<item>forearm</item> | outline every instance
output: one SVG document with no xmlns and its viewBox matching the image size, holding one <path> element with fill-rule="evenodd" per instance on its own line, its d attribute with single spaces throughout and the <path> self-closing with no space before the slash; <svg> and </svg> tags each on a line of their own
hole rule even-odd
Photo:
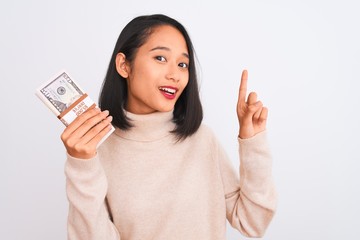
<svg viewBox="0 0 360 240">
<path fill-rule="evenodd" d="M 238 229 L 245 235 L 253 237 L 259 237 L 263 235 L 271 221 L 276 209 L 277 198 L 271 172 L 272 166 L 272 160 L 266 137 L 266 132 L 262 132 L 251 138 L 247 139 L 239 139 L 240 171 L 240 188 L 238 192 L 228 195 L 227 198 L 228 206 L 233 208 L 228 209 L 232 225 Z"/>
<path fill-rule="evenodd" d="M 85 239 L 90 240 L 94 239 L 119 240 L 120 238 L 118 233 L 115 227 L 111 221 L 106 207 L 105 200 L 107 189 L 107 181 L 106 176 L 98 158 L 97 157 L 87 160 L 76 159 L 69 156 L 68 157 L 65 167 L 66 181 L 66 189 L 69 202 L 68 229 L 68 239 L 75 240 Z"/>
</svg>

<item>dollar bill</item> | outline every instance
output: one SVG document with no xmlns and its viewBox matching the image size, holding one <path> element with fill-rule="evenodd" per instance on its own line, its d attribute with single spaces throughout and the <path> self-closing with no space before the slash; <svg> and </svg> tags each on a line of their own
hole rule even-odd
<svg viewBox="0 0 360 240">
<path fill-rule="evenodd" d="M 65 126 L 67 126 L 80 115 L 89 109 L 96 107 L 95 103 L 80 87 L 66 71 L 62 71 L 57 74 L 38 88 L 35 93 L 39 98 L 58 118 Z M 98 146 L 116 129 L 113 127 L 104 138 L 99 142 Z"/>
<path fill-rule="evenodd" d="M 81 97 L 84 93 L 70 77 L 66 72 L 62 72 L 59 76 L 49 82 L 43 87 L 39 88 L 39 92 L 56 110 L 56 114 L 59 115 L 67 109 L 77 100 Z"/>
</svg>

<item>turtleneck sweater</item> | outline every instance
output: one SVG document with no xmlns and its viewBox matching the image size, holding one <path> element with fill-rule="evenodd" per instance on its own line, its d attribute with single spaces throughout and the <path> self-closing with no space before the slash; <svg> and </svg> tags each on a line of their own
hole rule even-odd
<svg viewBox="0 0 360 240">
<path fill-rule="evenodd" d="M 222 240 L 226 238 L 226 220 L 244 235 L 250 237 L 259 237 L 263 235 L 274 214 L 276 206 L 276 194 L 271 174 L 271 157 L 265 131 L 260 133 L 249 139 L 238 139 L 239 147 L 240 170 L 236 171 L 221 145 L 209 128 L 203 124 L 194 134 L 179 142 L 172 132 L 176 125 L 172 122 L 173 112 L 160 112 L 144 115 L 138 115 L 125 112 L 133 127 L 125 131 L 118 128 L 98 149 L 96 156 L 90 159 L 78 159 L 67 154 L 67 160 L 65 165 L 66 189 L 69 202 L 68 225 L 68 240 L 147 240 L 152 239 L 175 240 Z"/>
</svg>

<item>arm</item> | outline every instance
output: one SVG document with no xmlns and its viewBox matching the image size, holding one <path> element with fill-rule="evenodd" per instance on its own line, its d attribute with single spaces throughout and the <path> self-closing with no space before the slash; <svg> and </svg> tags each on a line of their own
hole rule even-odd
<svg viewBox="0 0 360 240">
<path fill-rule="evenodd" d="M 66 189 L 69 202 L 68 227 L 68 240 L 95 240 L 99 239 L 110 240 L 120 240 L 120 236 L 113 223 L 111 222 L 105 201 L 107 190 L 107 179 L 101 164 L 97 156 L 91 159 L 86 160 L 74 158 L 69 155 L 65 166 L 66 182 Z"/>
<path fill-rule="evenodd" d="M 268 113 L 268 109 L 263 106 L 262 102 L 257 100 L 257 93 L 251 92 L 246 100 L 248 74 L 245 69 L 242 74 L 237 105 L 237 114 L 239 122 L 239 136 L 240 174 L 240 190 L 226 193 L 227 211 L 227 216 L 232 226 L 238 229 L 244 234 L 248 236 L 258 237 L 263 235 L 274 214 L 276 206 L 276 195 L 271 174 L 271 157 L 266 138 L 266 124 Z"/>
<path fill-rule="evenodd" d="M 107 181 L 105 173 L 96 151 L 96 147 L 101 139 L 107 134 L 111 127 L 110 123 L 112 119 L 107 111 L 102 111 L 96 107 L 87 111 L 75 119 L 64 131 L 61 138 L 67 151 L 67 159 L 65 167 L 66 183 L 66 189 L 69 202 L 68 227 L 68 240 L 96 240 L 100 239 L 107 240 L 119 240 L 120 236 L 114 225 L 111 221 L 106 207 L 105 200 L 107 189 Z"/>
<path fill-rule="evenodd" d="M 262 132 L 253 137 L 245 140 L 239 138 L 240 170 L 240 184 L 238 181 L 237 175 L 233 169 L 225 154 L 221 154 L 220 164 L 223 175 L 226 204 L 227 218 L 230 224 L 244 235 L 250 237 L 259 237 L 263 236 L 275 212 L 276 206 L 276 193 L 271 174 L 271 157 L 266 138 L 266 132 Z"/>
</svg>

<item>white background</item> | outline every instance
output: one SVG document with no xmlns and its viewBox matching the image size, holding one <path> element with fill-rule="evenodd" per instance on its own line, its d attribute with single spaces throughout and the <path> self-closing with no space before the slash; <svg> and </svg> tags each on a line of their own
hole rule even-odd
<svg viewBox="0 0 360 240">
<path fill-rule="evenodd" d="M 240 76 L 243 68 L 249 69 L 249 91 L 254 90 L 269 109 L 268 135 L 274 159 L 273 173 L 279 194 L 278 211 L 263 239 L 360 239 L 360 206 L 359 147 L 360 99 L 359 95 L 360 65 L 360 4 L 356 1 L 322 1 L 318 0 L 288 1 L 204 1 L 185 0 L 172 2 L 167 0 L 139 1 L 83 1 L 67 0 L 57 1 L 39 0 L 25 1 L 13 0 L 0 2 L 0 37 L 1 108 L 0 227 L 0 239 L 48 239 L 55 240 L 66 239 L 67 200 L 65 193 L 65 179 L 63 171 L 65 156 L 64 148 L 59 138 L 64 126 L 34 95 L 35 89 L 61 69 L 66 69 L 83 88 L 96 100 L 117 38 L 124 25 L 133 18 L 141 14 L 163 13 L 173 17 L 185 25 L 192 38 L 201 67 L 201 96 L 205 113 L 204 122 L 214 130 L 233 161 L 234 167 L 238 167 L 236 135 L 238 128 L 235 110 Z M 244 239 L 239 233 L 228 226 L 227 239 Z"/>
</svg>

